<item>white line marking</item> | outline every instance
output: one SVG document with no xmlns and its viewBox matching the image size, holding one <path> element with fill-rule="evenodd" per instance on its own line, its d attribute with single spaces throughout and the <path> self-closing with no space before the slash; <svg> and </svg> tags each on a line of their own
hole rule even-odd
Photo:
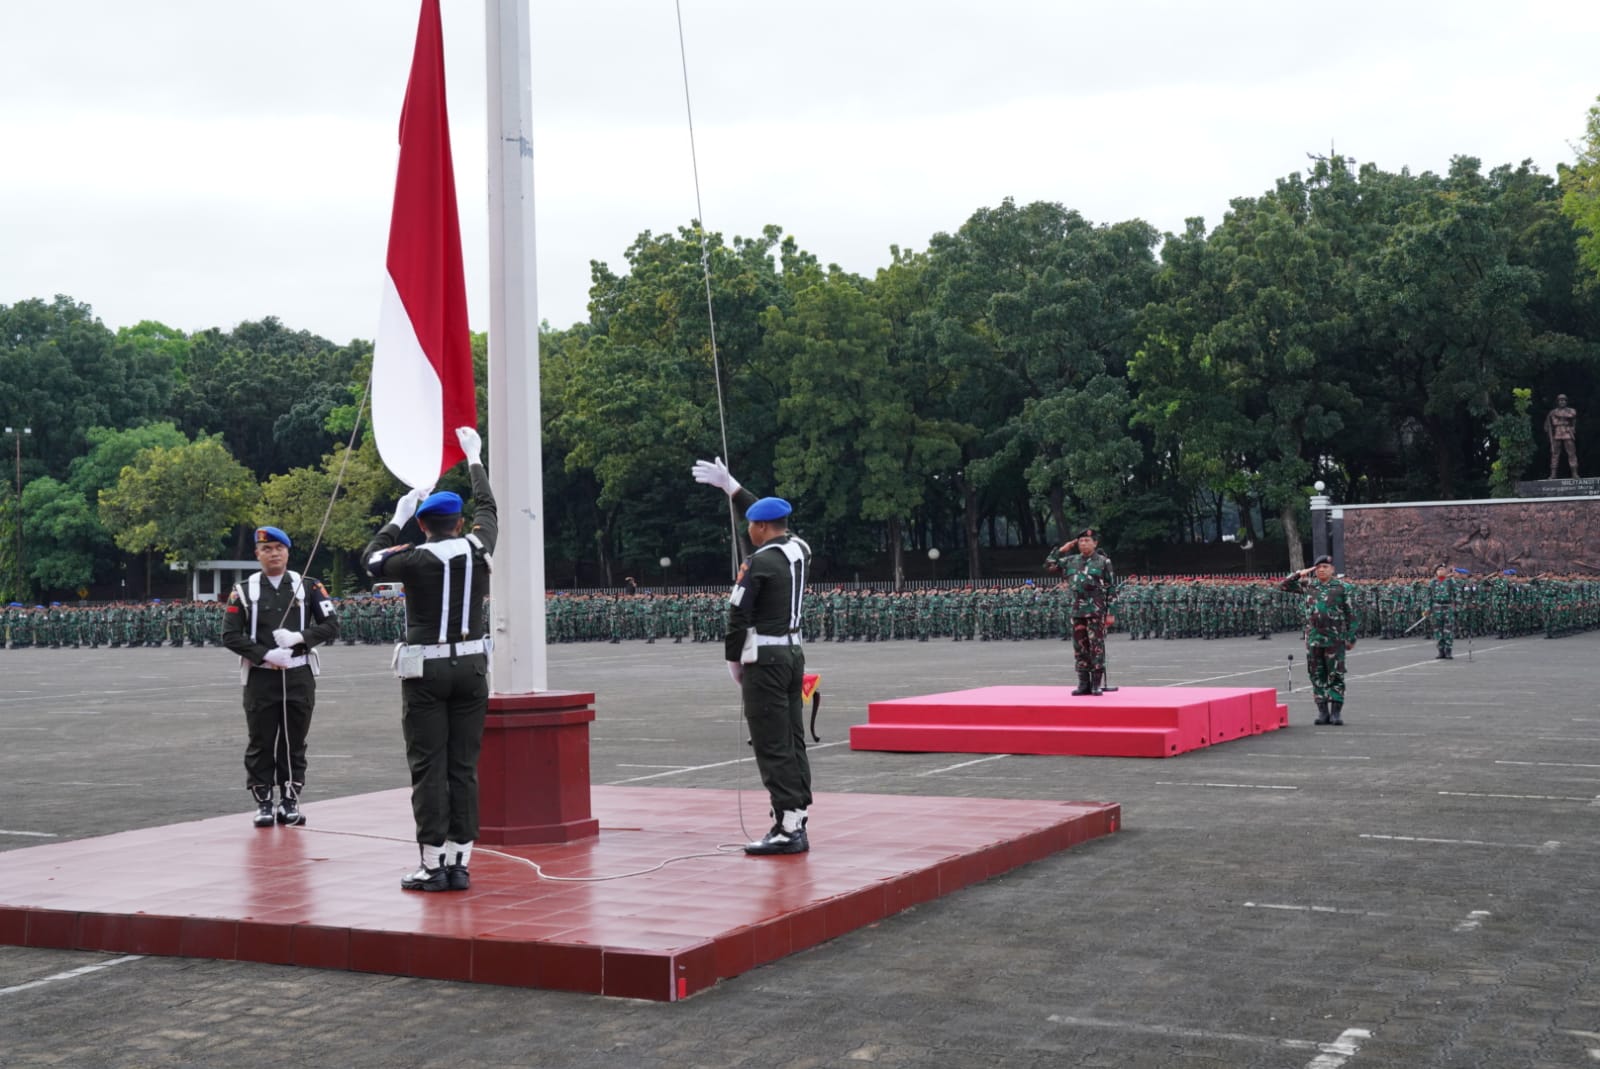
<svg viewBox="0 0 1600 1069">
<path fill-rule="evenodd" d="M 12 994 L 64 980 L 72 979 L 108 968 L 122 963 L 140 960 L 144 955 L 132 955 L 121 957 L 56 974 L 37 980 L 0 989 L 0 996 Z"/>
<path fill-rule="evenodd" d="M 636 768 L 659 769 L 676 769 L 681 770 L 687 766 L 667 764 L 641 764 L 619 763 L 614 767 L 621 768 Z"/>
<path fill-rule="evenodd" d="M 917 773 L 918 776 L 926 776 L 946 772 L 1012 756 L 1008 754 L 998 754 L 960 763 Z"/>
<path fill-rule="evenodd" d="M 1560 845 L 1559 841 L 1547 841 L 1541 844 L 1509 843 L 1478 840 L 1361 833 L 1358 837 L 1366 839 L 1390 841 L 1453 845 L 1467 845 L 1522 849 L 1530 849 L 1542 853 L 1552 853 Z"/>
<path fill-rule="evenodd" d="M 1198 1039 L 1217 1040 L 1308 1050 L 1319 1050 L 1323 1046 L 1311 1040 L 1301 1040 L 1237 1033 L 1219 1032 L 1162 1025 L 1152 1025 L 1055 1014 L 1047 1016 L 1047 1022 L 1071 1027 L 1108 1029 L 1139 1034 Z"/>
<path fill-rule="evenodd" d="M 1460 922 L 1454 927 L 1453 932 L 1466 932 L 1480 928 L 1484 920 L 1492 915 L 1488 910 L 1474 910 L 1469 913 L 1467 917 Z"/>
<path fill-rule="evenodd" d="M 622 785 L 686 773 L 725 767 L 754 761 L 753 755 L 740 758 L 696 766 L 692 766 L 614 781 L 607 785 Z M 849 744 L 847 739 L 834 742 L 808 745 L 807 752 Z"/>
<path fill-rule="evenodd" d="M 48 833 L 31 831 L 11 830 L 6 830 L 0 829 L 0 835 L 10 835 L 14 836 L 50 838 L 57 837 L 56 833 Z"/>
<path fill-rule="evenodd" d="M 1349 1028 L 1344 1030 L 1334 1042 L 1323 1047 L 1323 1051 L 1307 1065 L 1306 1069 L 1337 1069 L 1357 1053 L 1360 1047 L 1360 1041 L 1370 1038 L 1372 1033 L 1368 1029 Z"/>
<path fill-rule="evenodd" d="M 1211 788 L 1232 788 L 1270 790 L 1293 791 L 1298 790 L 1298 786 L 1249 784 L 1214 782 L 1182 781 L 1156 781 L 1156 785 L 1169 785 L 1192 786 Z"/>
<path fill-rule="evenodd" d="M 1296 911 L 1374 917 L 1389 917 L 1394 915 L 1386 912 L 1348 909 L 1335 907 L 1308 905 L 1244 902 L 1244 908 L 1251 908 L 1290 911 Z"/>
<path fill-rule="evenodd" d="M 1568 741 L 1591 742 L 1600 742 L 1600 737 L 1547 736 L 1536 736 L 1532 737 L 1537 741 Z"/>
<path fill-rule="evenodd" d="M 664 744 L 675 743 L 681 740 L 669 738 L 625 737 L 613 737 L 596 734 L 595 738 L 599 741 L 611 743 L 660 743 Z"/>
<path fill-rule="evenodd" d="M 1508 760 L 1496 760 L 1494 764 L 1505 765 L 1539 767 L 1565 767 L 1595 769 L 1600 768 L 1600 764 L 1522 761 Z"/>
<path fill-rule="evenodd" d="M 1561 796 L 1506 794 L 1471 792 L 1438 791 L 1438 795 L 1445 796 L 1472 797 L 1497 799 L 1534 800 L 1580 802 L 1593 804 L 1598 800 L 1592 796 Z"/>
<path fill-rule="evenodd" d="M 1288 754 L 1280 754 L 1253 752 L 1244 755 L 1244 756 L 1280 759 L 1334 760 L 1354 761 L 1361 760 L 1371 760 L 1370 756 L 1342 756 L 1320 755 Z"/>
</svg>

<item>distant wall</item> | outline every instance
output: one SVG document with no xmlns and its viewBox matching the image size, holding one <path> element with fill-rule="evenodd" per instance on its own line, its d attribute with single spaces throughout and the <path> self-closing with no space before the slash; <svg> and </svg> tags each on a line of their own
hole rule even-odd
<svg viewBox="0 0 1600 1069">
<path fill-rule="evenodd" d="M 1542 572 L 1600 574 L 1600 497 L 1557 498 L 1422 502 L 1386 505 L 1336 506 L 1335 516 L 1342 512 L 1343 562 L 1345 574 L 1358 578 L 1381 578 L 1396 575 L 1425 575 L 1441 561 L 1479 573 L 1515 569 L 1519 575 L 1535 575 Z"/>
</svg>

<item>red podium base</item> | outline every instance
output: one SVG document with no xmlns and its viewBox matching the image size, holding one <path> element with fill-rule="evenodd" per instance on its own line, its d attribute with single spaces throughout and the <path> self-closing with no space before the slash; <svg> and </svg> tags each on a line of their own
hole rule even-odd
<svg viewBox="0 0 1600 1069">
<path fill-rule="evenodd" d="M 487 846 L 569 842 L 595 836 L 600 826 L 591 811 L 588 724 L 595 719 L 593 692 L 547 691 L 529 694 L 491 694 L 479 765 L 480 813 L 479 841 Z"/>
</svg>

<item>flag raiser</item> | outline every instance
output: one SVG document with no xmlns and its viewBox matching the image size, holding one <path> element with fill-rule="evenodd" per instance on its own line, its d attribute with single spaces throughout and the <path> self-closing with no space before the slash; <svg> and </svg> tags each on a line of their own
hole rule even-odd
<svg viewBox="0 0 1600 1069">
<path fill-rule="evenodd" d="M 379 327 L 375 344 L 372 375 L 373 426 L 379 452 L 388 470 L 412 487 L 432 486 L 440 474 L 464 458 L 454 433 L 458 426 L 478 426 L 459 226 L 447 116 L 441 15 L 438 0 L 423 0 L 412 66 L 400 120 L 400 148 Z"/>
</svg>

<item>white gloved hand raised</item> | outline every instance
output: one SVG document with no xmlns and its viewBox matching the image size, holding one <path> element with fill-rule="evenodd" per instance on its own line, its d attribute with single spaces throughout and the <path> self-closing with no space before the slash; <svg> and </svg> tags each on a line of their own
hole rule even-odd
<svg viewBox="0 0 1600 1069">
<path fill-rule="evenodd" d="M 731 497 L 741 489 L 741 485 L 733 477 L 720 457 L 711 461 L 697 460 L 692 467 L 692 475 L 697 482 L 718 487 Z"/>
<path fill-rule="evenodd" d="M 413 518 L 422 501 L 431 493 L 431 488 L 414 488 L 399 499 L 391 522 L 398 527 L 402 527 Z"/>
<path fill-rule="evenodd" d="M 304 638 L 301 632 L 280 628 L 273 631 L 273 637 L 278 647 L 284 649 L 290 649 L 303 643 Z"/>
<path fill-rule="evenodd" d="M 725 662 L 730 676 L 736 685 L 742 685 L 743 664 L 736 661 Z"/>
<path fill-rule="evenodd" d="M 455 433 L 461 448 L 469 465 L 482 465 L 482 440 L 475 428 L 464 426 L 456 429 Z"/>
<path fill-rule="evenodd" d="M 277 648 L 268 651 L 263 660 L 263 664 L 279 669 L 289 668 L 293 655 L 289 650 L 282 648 Z"/>
</svg>

